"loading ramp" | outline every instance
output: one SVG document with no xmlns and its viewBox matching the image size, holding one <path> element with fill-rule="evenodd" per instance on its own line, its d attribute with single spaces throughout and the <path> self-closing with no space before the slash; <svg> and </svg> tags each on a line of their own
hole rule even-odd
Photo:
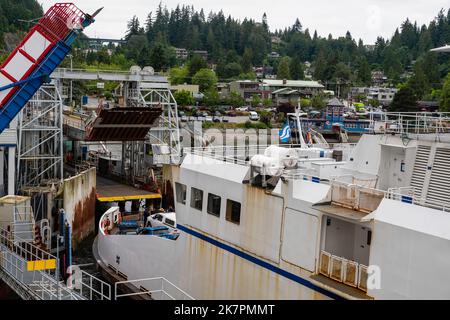
<svg viewBox="0 0 450 320">
<path fill-rule="evenodd" d="M 161 115 L 163 111 L 162 107 L 154 107 L 150 108 L 138 107 L 116 107 L 118 108 L 105 109 L 103 108 L 99 110 L 98 116 L 86 125 L 86 130 L 85 141 L 142 141 L 146 140 L 147 134 L 155 122 Z"/>
<path fill-rule="evenodd" d="M 97 200 L 101 202 L 111 202 L 128 201 L 146 199 L 161 199 L 161 195 L 157 193 L 154 193 L 117 182 L 103 177 L 97 176 Z"/>
<path fill-rule="evenodd" d="M 94 22 L 94 17 L 99 11 L 92 16 L 84 13 L 72 3 L 57 3 L 51 7 L 26 36 L 0 67 L 0 133 L 8 127 L 10 123 L 23 108 L 43 84 L 50 81 L 49 76 L 71 51 L 70 47 L 83 29 Z"/>
</svg>

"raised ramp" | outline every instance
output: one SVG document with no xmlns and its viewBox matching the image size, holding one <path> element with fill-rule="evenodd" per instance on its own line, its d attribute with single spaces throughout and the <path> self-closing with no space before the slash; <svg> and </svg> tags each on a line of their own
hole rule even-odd
<svg viewBox="0 0 450 320">
<path fill-rule="evenodd" d="M 86 132 L 85 141 L 144 141 L 149 131 L 155 122 L 161 115 L 163 111 L 161 107 L 144 108 L 140 107 L 117 107 L 119 108 L 105 109 L 101 109 L 97 117 L 90 123 L 86 127 Z"/>
<path fill-rule="evenodd" d="M 69 53 L 71 45 L 78 35 L 80 30 L 92 23 L 93 19 L 84 13 L 71 3 L 58 3 L 51 7 L 39 21 L 0 67 L 0 110 L 0 133 L 4 130 L 36 92 L 42 84 L 49 81 L 49 76 Z"/>
<path fill-rule="evenodd" d="M 112 202 L 125 201 L 145 199 L 160 199 L 161 195 L 157 193 L 153 193 L 145 190 L 139 189 L 126 185 L 117 182 L 112 180 L 97 176 L 97 199 L 101 202 Z"/>
</svg>

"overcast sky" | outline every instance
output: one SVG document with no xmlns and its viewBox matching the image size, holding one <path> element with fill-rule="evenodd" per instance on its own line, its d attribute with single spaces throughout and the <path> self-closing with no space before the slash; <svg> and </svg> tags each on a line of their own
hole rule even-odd
<svg viewBox="0 0 450 320">
<path fill-rule="evenodd" d="M 299 18 L 304 28 L 309 28 L 312 34 L 315 29 L 322 36 L 327 36 L 330 32 L 334 37 L 343 36 L 348 29 L 354 38 L 362 38 L 366 44 L 374 43 L 377 36 L 390 37 L 398 26 L 408 17 L 413 21 L 417 21 L 419 25 L 428 24 L 437 14 L 442 7 L 447 11 L 450 6 L 450 0 L 344 0 L 338 1 L 312 0 L 228 0 L 222 1 L 212 0 L 192 0 L 188 1 L 172 0 L 166 0 L 162 3 L 167 6 L 169 11 L 178 4 L 193 5 L 196 10 L 204 9 L 206 15 L 211 11 L 218 12 L 221 8 L 226 15 L 231 15 L 235 18 L 242 19 L 246 17 L 260 21 L 263 13 L 267 12 L 269 27 L 273 30 L 290 26 Z M 125 34 L 127 22 L 133 15 L 137 15 L 141 22 L 145 21 L 147 14 L 151 11 L 155 12 L 160 0 L 73 0 L 85 12 L 92 13 L 101 6 L 106 7 L 97 18 L 97 22 L 86 31 L 87 35 L 91 37 L 111 38 L 122 38 Z M 43 5 L 45 10 L 58 1 L 52 0 L 39 0 Z"/>
</svg>

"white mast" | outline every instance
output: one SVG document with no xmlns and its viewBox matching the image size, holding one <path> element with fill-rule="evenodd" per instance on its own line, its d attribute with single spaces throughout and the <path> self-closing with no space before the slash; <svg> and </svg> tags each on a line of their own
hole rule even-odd
<svg viewBox="0 0 450 320">
<path fill-rule="evenodd" d="M 293 113 L 289 113 L 288 116 L 292 116 L 295 117 L 297 124 L 297 128 L 300 142 L 301 148 L 308 148 L 308 146 L 305 141 L 303 137 L 302 126 L 301 127 L 300 114 L 301 107 L 300 98 L 298 101 L 298 108 L 297 106 L 296 111 L 293 115 Z"/>
</svg>

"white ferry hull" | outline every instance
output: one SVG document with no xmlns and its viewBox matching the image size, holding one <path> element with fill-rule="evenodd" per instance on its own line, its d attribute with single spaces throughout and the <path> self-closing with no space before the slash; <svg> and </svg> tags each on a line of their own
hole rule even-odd
<svg viewBox="0 0 450 320">
<path fill-rule="evenodd" d="M 320 287 L 308 280 L 309 274 L 300 275 L 266 262 L 261 259 L 249 255 L 220 242 L 213 244 L 214 240 L 208 237 L 204 239 L 194 231 L 181 231 L 181 235 L 176 242 L 158 237 L 108 235 L 98 234 L 98 250 L 101 260 L 106 266 L 110 265 L 131 279 L 138 279 L 158 277 L 163 277 L 191 295 L 196 299 L 323 299 L 337 298 L 335 294 Z"/>
</svg>

